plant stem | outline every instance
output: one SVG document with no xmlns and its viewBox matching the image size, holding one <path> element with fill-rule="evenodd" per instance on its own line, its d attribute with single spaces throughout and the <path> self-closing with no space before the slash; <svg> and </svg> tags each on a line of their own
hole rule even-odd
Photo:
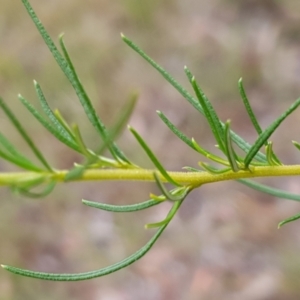
<svg viewBox="0 0 300 300">
<path fill-rule="evenodd" d="M 300 165 L 283 165 L 279 166 L 267 166 L 251 167 L 251 171 L 247 171 L 241 170 L 237 172 L 229 171 L 225 173 L 217 174 L 213 174 L 206 172 L 167 172 L 171 177 L 178 182 L 185 185 L 190 185 L 194 187 L 207 183 L 248 178 L 263 177 L 293 176 L 300 175 Z M 154 175 L 155 170 L 145 169 L 130 169 L 126 170 L 122 169 L 97 169 L 93 170 L 86 170 L 81 177 L 73 180 L 74 181 L 102 181 L 106 180 L 115 181 L 142 181 L 155 182 Z M 64 182 L 65 176 L 70 171 L 66 170 L 52 172 L 22 172 L 0 173 L 0 186 L 8 186 L 24 182 L 38 175 L 45 176 L 45 179 L 53 180 L 56 182 Z M 163 176 L 159 175 L 162 182 L 166 182 L 166 180 Z"/>
</svg>

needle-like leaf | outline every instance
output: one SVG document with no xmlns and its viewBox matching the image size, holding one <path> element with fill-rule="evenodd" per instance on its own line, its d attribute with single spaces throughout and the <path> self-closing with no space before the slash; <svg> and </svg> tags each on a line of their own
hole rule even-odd
<svg viewBox="0 0 300 300">
<path fill-rule="evenodd" d="M 90 152 L 86 146 L 84 142 L 81 134 L 77 124 L 73 124 L 73 126 L 72 127 L 75 139 L 76 142 L 81 152 L 84 156 L 88 158 L 93 156 Z"/>
<path fill-rule="evenodd" d="M 6 153 L 0 149 L 0 157 L 7 161 L 8 161 L 24 169 L 31 170 L 31 171 L 35 171 L 40 172 L 38 171 L 43 171 L 43 168 L 35 166 L 34 164 L 28 163 L 26 162 L 28 161 L 19 158 L 10 154 Z"/>
<path fill-rule="evenodd" d="M 160 190 L 167 200 L 174 201 L 182 201 L 186 196 L 189 193 L 190 189 L 189 187 L 181 187 L 174 190 L 170 192 L 166 189 L 158 174 L 156 173 L 158 172 L 154 172 L 154 178 Z"/>
<path fill-rule="evenodd" d="M 66 135 L 62 132 L 57 129 L 54 125 L 49 122 L 31 105 L 23 96 L 19 95 L 19 99 L 22 103 L 28 110 L 44 127 L 45 128 L 59 140 L 72 149 L 80 153 L 80 150 L 78 146 L 73 140 L 74 139 L 70 139 L 69 135 Z"/>
<path fill-rule="evenodd" d="M 76 141 L 75 136 L 71 128 L 68 123 L 62 115 L 58 109 L 55 109 L 53 113 L 57 121 L 60 125 L 60 126 L 64 128 L 64 129 L 73 140 Z"/>
<path fill-rule="evenodd" d="M 1 132 L 0 134 L 0 145 L 6 150 L 6 154 L 4 151 L 0 150 L 0 156 L 6 160 L 7 160 L 25 169 L 35 171 L 42 171 L 43 169 L 37 166 L 26 157 L 17 150 L 7 139 Z"/>
<path fill-rule="evenodd" d="M 161 118 L 161 119 L 175 135 L 189 146 L 193 149 L 196 150 L 194 147 L 193 142 L 174 125 L 161 111 L 157 111 L 158 116 Z"/>
<path fill-rule="evenodd" d="M 5 103 L 1 97 L 0 99 L 0 106 L 12 123 L 20 134 L 31 149 L 35 155 L 37 157 L 47 170 L 52 171 L 51 167 L 46 160 L 43 155 L 40 151 L 36 146 L 23 127 L 15 116 Z"/>
<path fill-rule="evenodd" d="M 171 76 L 168 72 L 164 69 L 151 58 L 133 42 L 121 33 L 122 40 L 132 49 L 137 53 L 155 69 L 182 95 L 192 106 L 202 114 L 204 114 L 203 110 L 199 102 Z M 231 131 L 232 139 L 243 151 L 247 153 L 252 146 L 235 133 Z M 256 159 L 261 162 L 266 162 L 266 158 L 264 154 L 259 151 L 256 156 Z M 221 124 L 223 127 L 224 125 L 222 122 Z"/>
<path fill-rule="evenodd" d="M 169 213 L 166 218 L 162 221 L 159 222 L 146 224 L 145 227 L 146 229 L 155 228 L 167 225 L 172 220 L 182 203 L 184 199 L 182 201 L 178 201 L 174 202 L 174 203 Z"/>
<path fill-rule="evenodd" d="M 227 161 L 215 155 L 201 147 L 194 139 L 195 138 L 190 139 L 177 128 L 162 112 L 158 111 L 157 112 L 159 116 L 172 132 L 184 142 L 194 150 L 198 152 L 209 159 L 224 165 L 229 165 Z"/>
<path fill-rule="evenodd" d="M 80 81 L 63 42 L 62 35 L 60 38 L 60 43 L 63 53 L 65 57 L 61 54 L 55 45 L 53 41 L 36 15 L 28 0 L 22 0 L 23 3 L 27 11 L 38 30 L 45 42 L 56 61 L 59 66 L 69 81 L 72 85 L 81 103 L 87 116 L 91 123 L 96 129 L 102 138 L 105 139 L 107 136 L 107 132 L 105 127 L 96 113 L 87 94 Z M 119 148 L 113 143 L 110 148 L 112 155 L 114 156 L 116 155 L 122 159 L 122 160 L 128 162 L 125 156 Z"/>
<path fill-rule="evenodd" d="M 239 179 L 237 181 L 251 188 L 274 196 L 280 198 L 297 201 L 300 202 L 300 195 L 287 192 L 282 190 L 267 186 L 263 184 L 258 183 L 251 180 L 245 179 Z"/>
<path fill-rule="evenodd" d="M 297 220 L 300 219 L 300 214 L 297 214 L 293 216 L 286 219 L 282 221 L 278 224 L 278 229 L 282 227 L 282 226 L 286 224 Z"/>
<path fill-rule="evenodd" d="M 65 58 L 68 64 L 69 68 L 70 76 L 68 77 L 82 105 L 87 116 L 91 123 L 96 129 L 104 141 L 108 138 L 108 133 L 105 126 L 96 113 L 94 108 L 78 76 L 70 57 L 64 43 L 62 34 L 59 39 L 60 45 L 62 49 Z M 123 152 L 117 147 L 115 143 L 111 142 L 113 143 L 107 145 L 111 153 L 115 159 L 119 158 L 128 163 L 129 161 L 125 156 Z"/>
<path fill-rule="evenodd" d="M 226 166 L 228 166 L 230 165 L 228 161 L 222 158 L 211 153 L 203 148 L 192 138 L 192 141 L 193 145 L 198 152 L 207 158 L 211 160 Z"/>
<path fill-rule="evenodd" d="M 143 257 L 153 246 L 163 232 L 166 228 L 171 220 L 174 216 L 181 205 L 182 201 L 176 201 L 172 207 L 166 218 L 167 221 L 161 226 L 153 237 L 149 241 L 149 242 L 136 252 L 130 256 L 121 261 L 107 267 L 97 270 L 83 273 L 73 274 L 60 274 L 40 272 L 32 271 L 18 268 L 6 265 L 1 265 L 1 267 L 13 273 L 18 274 L 24 276 L 46 280 L 59 281 L 75 281 L 86 280 L 99 277 L 110 274 L 128 266 Z"/>
<path fill-rule="evenodd" d="M 70 132 L 71 131 L 66 130 L 65 126 L 62 126 L 61 122 L 59 121 L 57 117 L 48 104 L 45 97 L 43 92 L 38 82 L 34 81 L 34 85 L 36 90 L 37 95 L 41 104 L 41 106 L 44 112 L 52 122 L 53 124 L 61 134 L 67 139 L 71 141 L 75 142 L 74 137 Z"/>
<path fill-rule="evenodd" d="M 57 281 L 78 281 L 91 279 L 107 275 L 113 273 L 122 269 L 130 265 L 138 260 L 144 256 L 152 247 L 168 225 L 167 222 L 164 226 L 160 227 L 156 233 L 149 241 L 149 242 L 136 252 L 130 256 L 121 261 L 107 267 L 97 270 L 83 273 L 73 274 L 59 274 L 51 273 L 39 272 L 17 268 L 12 266 L 5 265 L 1 265 L 1 267 L 13 273 L 28 277 L 46 280 Z"/>
<path fill-rule="evenodd" d="M 232 168 L 231 167 L 227 168 L 219 169 L 213 167 L 208 164 L 203 162 L 200 162 L 198 163 L 200 167 L 201 167 L 206 171 L 212 174 L 222 174 L 232 170 Z"/>
<path fill-rule="evenodd" d="M 141 137 L 132 127 L 128 126 L 129 129 L 137 140 L 148 156 L 153 163 L 165 179 L 176 186 L 180 186 L 182 185 L 173 180 L 162 165 L 154 154 L 146 143 Z"/>
<path fill-rule="evenodd" d="M 132 114 L 137 100 L 137 94 L 133 94 L 122 110 L 120 115 L 116 123 L 112 129 L 109 133 L 109 135 L 102 144 L 95 152 L 93 156 L 88 158 L 82 165 L 76 166 L 66 175 L 65 179 L 66 181 L 81 177 L 84 172 L 87 168 L 95 163 L 100 159 L 99 155 L 101 155 L 105 150 L 116 138 L 123 130 Z M 135 166 L 131 163 L 130 164 L 131 166 Z"/>
<path fill-rule="evenodd" d="M 260 149 L 265 143 L 272 134 L 287 117 L 289 115 L 300 105 L 300 99 L 297 99 L 284 113 L 269 126 L 266 130 L 261 133 L 256 141 L 250 149 L 245 158 L 244 163 L 247 169 L 249 165 Z"/>
<path fill-rule="evenodd" d="M 267 160 L 269 164 L 270 165 L 279 166 L 277 165 L 282 165 L 282 164 L 277 158 L 274 154 L 273 149 L 273 143 L 271 141 L 267 141 L 266 150 Z"/>
<path fill-rule="evenodd" d="M 32 191 L 28 188 L 23 188 L 19 187 L 13 188 L 13 190 L 27 197 L 32 198 L 40 198 L 44 197 L 48 195 L 52 192 L 56 185 L 56 181 L 55 183 L 54 181 L 48 184 L 47 184 L 43 191 L 39 192 L 34 192 Z"/>
<path fill-rule="evenodd" d="M 237 156 L 233 148 L 230 132 L 230 120 L 228 120 L 225 124 L 225 141 L 224 139 L 225 145 L 225 151 L 229 162 L 232 170 L 237 173 L 240 169 L 237 162 Z"/>
<path fill-rule="evenodd" d="M 293 145 L 299 150 L 300 150 L 300 144 L 298 142 L 294 141 L 292 141 Z"/>
<path fill-rule="evenodd" d="M 243 84 L 242 78 L 241 77 L 238 83 L 240 94 L 242 98 L 244 105 L 252 123 L 255 129 L 259 136 L 262 132 L 262 130 L 254 113 L 251 106 L 245 91 Z M 269 163 L 271 161 L 277 165 L 280 165 L 281 163 L 272 150 L 272 147 L 267 154 L 267 159 Z M 266 141 L 265 143 L 266 147 L 268 145 L 268 141 Z"/>
<path fill-rule="evenodd" d="M 220 121 L 214 109 L 209 101 L 198 85 L 194 77 L 191 78 L 191 83 L 197 97 L 201 105 L 204 112 L 206 118 L 210 126 L 210 127 L 220 149 L 223 153 L 225 152 L 224 139 L 224 131 L 220 124 Z"/>
<path fill-rule="evenodd" d="M 258 135 L 262 133 L 262 130 L 254 113 L 251 106 L 245 91 L 242 78 L 240 78 L 238 82 L 239 91 L 243 101 L 244 105 L 252 123 Z"/>
<path fill-rule="evenodd" d="M 161 203 L 161 202 L 151 199 L 146 201 L 139 203 L 128 205 L 114 205 L 102 203 L 91 201 L 86 200 L 82 200 L 82 203 L 88 206 L 107 211 L 116 212 L 133 212 L 143 210 L 159 204 Z"/>
</svg>

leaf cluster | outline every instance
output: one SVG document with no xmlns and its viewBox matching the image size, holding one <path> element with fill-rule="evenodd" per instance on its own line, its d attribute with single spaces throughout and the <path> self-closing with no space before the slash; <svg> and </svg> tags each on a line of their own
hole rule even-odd
<svg viewBox="0 0 300 300">
<path fill-rule="evenodd" d="M 204 93 L 190 70 L 186 66 L 184 70 L 195 96 L 192 95 L 165 70 L 129 39 L 122 34 L 123 41 L 146 61 L 190 103 L 207 121 L 216 142 L 216 154 L 204 149 L 193 137 L 189 137 L 179 130 L 163 112 L 157 111 L 158 116 L 169 129 L 182 141 L 193 150 L 210 161 L 210 163 L 199 162 L 199 169 L 184 166 L 183 178 L 186 174 L 208 173 L 217 176 L 224 174 L 230 175 L 235 173 L 248 174 L 255 174 L 257 168 L 270 167 L 280 167 L 284 165 L 274 152 L 270 137 L 278 127 L 300 104 L 300 99 L 296 100 L 289 108 L 265 129 L 262 129 L 252 109 L 244 88 L 242 78 L 238 83 L 239 91 L 246 110 L 258 136 L 252 146 L 232 130 L 230 120 L 222 122 L 212 104 Z M 73 88 L 89 121 L 95 129 L 99 138 L 99 147 L 94 150 L 88 148 L 85 143 L 81 132 L 77 124 L 69 124 L 58 110 L 53 110 L 48 103 L 39 83 L 34 81 L 34 87 L 39 100 L 42 112 L 37 109 L 23 96 L 19 94 L 19 100 L 35 119 L 58 140 L 72 150 L 82 155 L 83 162 L 74 164 L 73 168 L 67 172 L 63 179 L 64 181 L 81 180 L 89 170 L 114 170 L 118 179 L 118 171 L 123 170 L 136 173 L 136 180 L 144 169 L 131 161 L 119 147 L 115 141 L 118 136 L 125 128 L 136 103 L 137 95 L 132 95 L 121 110 L 119 118 L 111 129 L 107 129 L 95 110 L 89 97 L 80 80 L 63 39 L 63 34 L 59 38 L 59 49 L 55 44 L 36 15 L 28 0 L 22 0 L 29 15 L 61 70 Z M 136 212 L 169 201 L 173 203 L 172 207 L 164 220 L 156 223 L 146 224 L 145 228 L 157 228 L 156 232 L 146 245 L 133 254 L 121 261 L 110 266 L 98 270 L 76 274 L 58 274 L 37 272 L 5 265 L 1 267 L 11 272 L 25 276 L 49 280 L 62 281 L 73 281 L 84 280 L 106 275 L 119 270 L 135 262 L 147 253 L 152 247 L 169 224 L 190 192 L 205 183 L 201 181 L 197 183 L 186 183 L 176 177 L 174 173 L 167 171 L 146 142 L 134 128 L 128 126 L 128 129 L 153 163 L 154 168 L 151 172 L 151 180 L 155 181 L 160 191 L 160 195 L 155 195 L 151 193 L 148 200 L 140 203 L 122 206 L 82 200 L 82 204 L 99 209 L 114 212 Z M 0 106 L 21 136 L 26 142 L 37 159 L 38 163 L 33 162 L 13 146 L 13 144 L 0 132 L 0 157 L 8 161 L 26 171 L 26 176 L 1 176 L 0 184 L 9 186 L 14 190 L 28 197 L 42 197 L 50 193 L 56 185 L 59 171 L 52 167 L 16 117 L 4 101 L 0 98 Z M 237 181 L 254 189 L 279 197 L 296 201 L 300 201 L 300 196 L 266 186 L 245 178 L 241 175 Z M 300 214 L 280 222 L 279 226 L 298 219 Z M 300 144 L 293 142 L 296 147 L 300 150 Z M 238 154 L 238 147 L 244 155 Z M 36 193 L 36 188 L 43 189 Z"/>
</svg>

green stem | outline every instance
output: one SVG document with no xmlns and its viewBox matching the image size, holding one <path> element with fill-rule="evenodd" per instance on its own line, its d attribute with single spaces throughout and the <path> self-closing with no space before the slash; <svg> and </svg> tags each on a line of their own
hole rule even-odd
<svg viewBox="0 0 300 300">
<path fill-rule="evenodd" d="M 237 172 L 230 171 L 220 174 L 213 174 L 206 172 L 167 172 L 171 177 L 178 182 L 185 185 L 190 185 L 194 187 L 207 183 L 248 178 L 265 177 L 292 176 L 300 175 L 300 165 L 283 165 L 279 166 L 262 166 L 254 167 L 252 166 L 250 171 L 246 170 L 241 170 Z M 154 182 L 155 180 L 153 174 L 155 170 L 143 169 L 94 169 L 90 170 L 86 170 L 81 177 L 73 179 L 76 181 L 102 181 L 106 180 L 115 181 L 143 181 Z M 27 180 L 38 175 L 47 177 L 50 180 L 57 182 L 64 182 L 66 175 L 69 171 L 67 170 L 60 170 L 53 173 L 49 172 L 22 172 L 0 173 L 0 186 L 9 186 L 15 183 Z M 162 182 L 168 182 L 163 176 L 159 175 Z"/>
</svg>

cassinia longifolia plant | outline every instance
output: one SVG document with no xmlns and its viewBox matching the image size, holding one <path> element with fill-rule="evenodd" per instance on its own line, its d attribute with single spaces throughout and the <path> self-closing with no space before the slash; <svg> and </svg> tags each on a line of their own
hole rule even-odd
<svg viewBox="0 0 300 300">
<path fill-rule="evenodd" d="M 201 89 L 191 71 L 185 66 L 185 72 L 194 92 L 194 96 L 190 94 L 165 70 L 146 54 L 134 43 L 122 34 L 123 41 L 146 61 L 166 80 L 201 114 L 205 117 L 215 138 L 220 155 L 209 152 L 198 144 L 196 140 L 185 135 L 161 112 L 157 112 L 158 116 L 177 137 L 191 148 L 214 163 L 214 166 L 207 163 L 199 162 L 199 169 L 184 167 L 182 172 L 175 172 L 167 171 L 143 139 L 133 127 L 127 127 L 154 165 L 154 169 L 146 169 L 130 161 L 114 141 L 126 124 L 133 110 L 137 98 L 133 95 L 125 106 L 117 122 L 109 132 L 97 114 L 84 88 L 81 83 L 67 50 L 62 35 L 59 39 L 60 50 L 57 48 L 33 10 L 28 0 L 22 0 L 23 4 L 60 68 L 72 86 L 89 120 L 99 135 L 101 146 L 95 150 L 88 149 L 83 140 L 77 124 L 69 125 L 58 110 L 51 109 L 39 84 L 34 81 L 34 85 L 43 113 L 42 114 L 27 100 L 19 94 L 19 100 L 38 121 L 56 138 L 62 143 L 83 156 L 84 162 L 75 164 L 71 170 L 57 170 L 52 167 L 5 102 L 0 98 L 0 106 L 9 119 L 29 146 L 41 165 L 34 163 L 16 149 L 4 135 L 0 133 L 0 157 L 26 171 L 7 173 L 0 173 L 0 185 L 9 187 L 28 197 L 42 197 L 50 193 L 58 182 L 103 180 L 142 181 L 155 181 L 162 194 L 158 195 L 150 194 L 150 200 L 136 204 L 119 206 L 82 200 L 83 204 L 99 209 L 114 212 L 133 212 L 149 208 L 167 201 L 172 201 L 173 205 L 165 219 L 160 222 L 145 225 L 146 228 L 157 228 L 156 233 L 141 249 L 123 260 L 107 267 L 98 270 L 76 274 L 55 274 L 26 270 L 2 264 L 3 268 L 13 273 L 25 276 L 47 280 L 64 281 L 72 281 L 85 280 L 102 276 L 112 273 L 130 265 L 145 255 L 152 247 L 169 224 L 190 192 L 204 184 L 228 180 L 236 180 L 240 183 L 260 191 L 282 198 L 300 201 L 300 196 L 259 184 L 249 179 L 257 177 L 286 176 L 300 175 L 300 165 L 283 165 L 272 149 L 272 142 L 268 139 L 277 128 L 300 104 L 300 99 L 296 100 L 283 114 L 264 130 L 260 126 L 247 98 L 241 78 L 238 83 L 239 91 L 245 107 L 258 136 L 254 144 L 250 145 L 230 129 L 230 120 L 222 124 L 211 103 Z M 299 214 L 280 222 L 278 227 L 300 218 Z M 241 156 L 236 153 L 235 147 L 239 147 L 245 155 Z M 110 153 L 110 157 L 102 156 L 105 149 Z M 42 187 L 42 192 L 38 193 L 34 190 L 38 186 Z M 165 187 L 166 182 L 174 187 L 169 190 Z M 300 143 L 292 142 L 300 151 Z M 266 153 L 259 152 L 263 146 Z M 220 168 L 215 168 L 215 163 L 219 164 Z"/>
</svg>

